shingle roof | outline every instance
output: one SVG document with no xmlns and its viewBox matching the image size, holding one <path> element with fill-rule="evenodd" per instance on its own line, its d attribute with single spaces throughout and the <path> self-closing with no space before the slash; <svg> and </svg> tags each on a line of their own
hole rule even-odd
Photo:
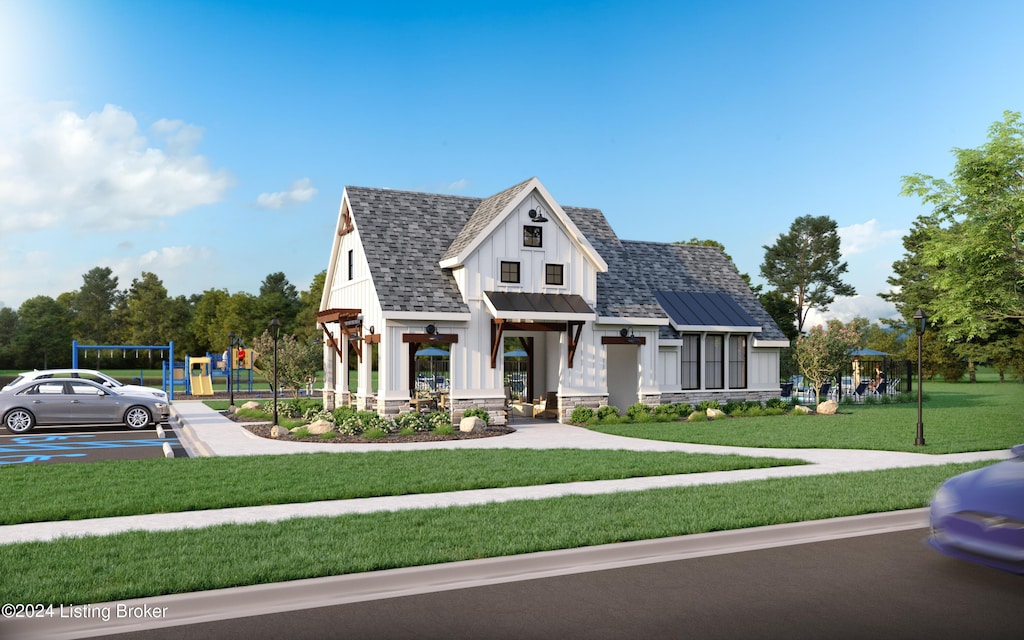
<svg viewBox="0 0 1024 640">
<path fill-rule="evenodd" d="M 460 251 L 466 248 L 527 185 L 534 178 L 530 178 L 493 196 L 480 201 L 469 220 L 465 224 L 441 258 L 443 260 L 457 257 Z"/>
<path fill-rule="evenodd" d="M 439 267 L 441 259 L 459 254 L 507 205 L 532 178 L 487 199 L 359 187 L 346 187 L 353 218 L 358 228 L 377 294 L 384 311 L 431 312 L 469 312 L 450 270 Z M 756 298 L 731 261 L 720 250 L 711 247 L 619 240 L 599 209 L 562 207 L 608 265 L 608 272 L 597 274 L 597 312 L 600 317 L 669 319 L 653 294 L 657 290 L 729 294 L 741 308 L 762 325 L 761 339 L 786 339 Z M 667 338 L 676 334 L 666 325 L 661 330 Z"/>
</svg>

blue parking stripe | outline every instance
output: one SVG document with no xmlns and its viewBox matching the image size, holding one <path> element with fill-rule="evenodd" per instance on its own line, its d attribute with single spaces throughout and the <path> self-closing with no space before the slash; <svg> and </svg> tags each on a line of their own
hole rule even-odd
<svg viewBox="0 0 1024 640">
<path fill-rule="evenodd" d="M 0 456 L 0 465 L 22 464 L 35 462 L 46 461 L 59 457 L 84 457 L 88 454 L 60 454 L 52 456 L 48 455 L 28 455 L 19 457 L 15 456 Z"/>
</svg>

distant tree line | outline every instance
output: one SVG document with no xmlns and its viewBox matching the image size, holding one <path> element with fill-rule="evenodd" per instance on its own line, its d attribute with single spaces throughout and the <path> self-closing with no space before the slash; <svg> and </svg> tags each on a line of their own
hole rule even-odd
<svg viewBox="0 0 1024 640">
<path fill-rule="evenodd" d="M 73 339 L 82 344 L 111 345 L 164 345 L 174 341 L 176 356 L 222 353 L 227 348 L 230 333 L 251 345 L 266 329 L 270 319 L 276 317 L 282 325 L 281 334 L 305 342 L 318 337 L 315 320 L 326 275 L 325 271 L 316 275 L 308 290 L 298 291 L 281 272 L 271 273 L 262 281 L 258 295 L 213 288 L 199 294 L 171 297 L 156 273 L 144 272 L 124 290 L 108 267 L 96 267 L 82 275 L 82 285 L 78 290 L 60 294 L 56 299 L 46 296 L 29 297 L 16 311 L 8 307 L 0 308 L 0 369 L 57 368 L 71 366 Z M 161 352 L 126 350 L 88 353 L 88 361 L 80 360 L 80 365 L 95 368 L 160 368 Z"/>
</svg>

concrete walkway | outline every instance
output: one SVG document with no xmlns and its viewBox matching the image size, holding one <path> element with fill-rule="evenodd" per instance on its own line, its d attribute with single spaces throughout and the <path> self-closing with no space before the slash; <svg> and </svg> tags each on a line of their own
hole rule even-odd
<svg viewBox="0 0 1024 640">
<path fill-rule="evenodd" d="M 450 448 L 589 449 L 618 449 L 722 454 L 799 459 L 810 463 L 798 466 L 567 483 L 547 485 L 304 503 L 13 525 L 0 527 L 0 544 L 51 540 L 66 536 L 105 535 L 131 530 L 164 531 L 228 524 L 277 521 L 297 517 L 329 516 L 415 508 L 462 506 L 527 499 L 540 499 L 572 495 L 586 495 L 766 479 L 1004 459 L 1011 457 L 1009 450 L 941 455 L 881 451 L 814 449 L 773 449 L 689 444 L 636 439 L 603 434 L 577 427 L 541 421 L 514 421 L 515 433 L 504 436 L 456 441 L 392 444 L 377 443 L 357 444 L 297 443 L 276 441 L 258 437 L 198 401 L 176 401 L 172 407 L 174 426 L 185 449 L 193 456 L 269 455 L 314 452 L 351 452 Z"/>
</svg>

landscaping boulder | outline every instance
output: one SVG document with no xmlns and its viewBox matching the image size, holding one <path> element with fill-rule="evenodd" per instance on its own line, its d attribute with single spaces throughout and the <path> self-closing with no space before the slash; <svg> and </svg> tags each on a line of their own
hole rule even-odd
<svg viewBox="0 0 1024 640">
<path fill-rule="evenodd" d="M 279 425 L 276 425 L 271 428 L 270 435 L 273 438 L 280 438 L 287 437 L 290 433 L 288 429 Z"/>
<path fill-rule="evenodd" d="M 711 420 L 717 419 L 726 415 L 722 410 L 713 408 L 708 408 L 706 411 L 707 418 Z"/>
<path fill-rule="evenodd" d="M 811 413 L 811 409 L 806 406 L 802 405 L 795 405 L 793 408 L 793 414 L 807 414 Z"/>
<path fill-rule="evenodd" d="M 486 423 L 480 418 L 476 416 L 470 416 L 466 417 L 463 417 L 460 422 L 459 428 L 461 432 L 470 433 L 476 433 L 483 432 L 486 428 Z"/>
<path fill-rule="evenodd" d="M 328 421 L 320 419 L 306 426 L 307 431 L 312 435 L 319 435 L 335 430 L 335 425 Z"/>
<path fill-rule="evenodd" d="M 248 401 L 241 406 L 241 409 L 253 410 L 254 409 L 260 409 L 261 406 L 259 402 L 253 401 Z"/>
<path fill-rule="evenodd" d="M 838 403 L 833 400 L 828 400 L 817 405 L 816 410 L 817 414 L 828 415 L 834 415 L 837 411 L 838 407 Z"/>
</svg>

